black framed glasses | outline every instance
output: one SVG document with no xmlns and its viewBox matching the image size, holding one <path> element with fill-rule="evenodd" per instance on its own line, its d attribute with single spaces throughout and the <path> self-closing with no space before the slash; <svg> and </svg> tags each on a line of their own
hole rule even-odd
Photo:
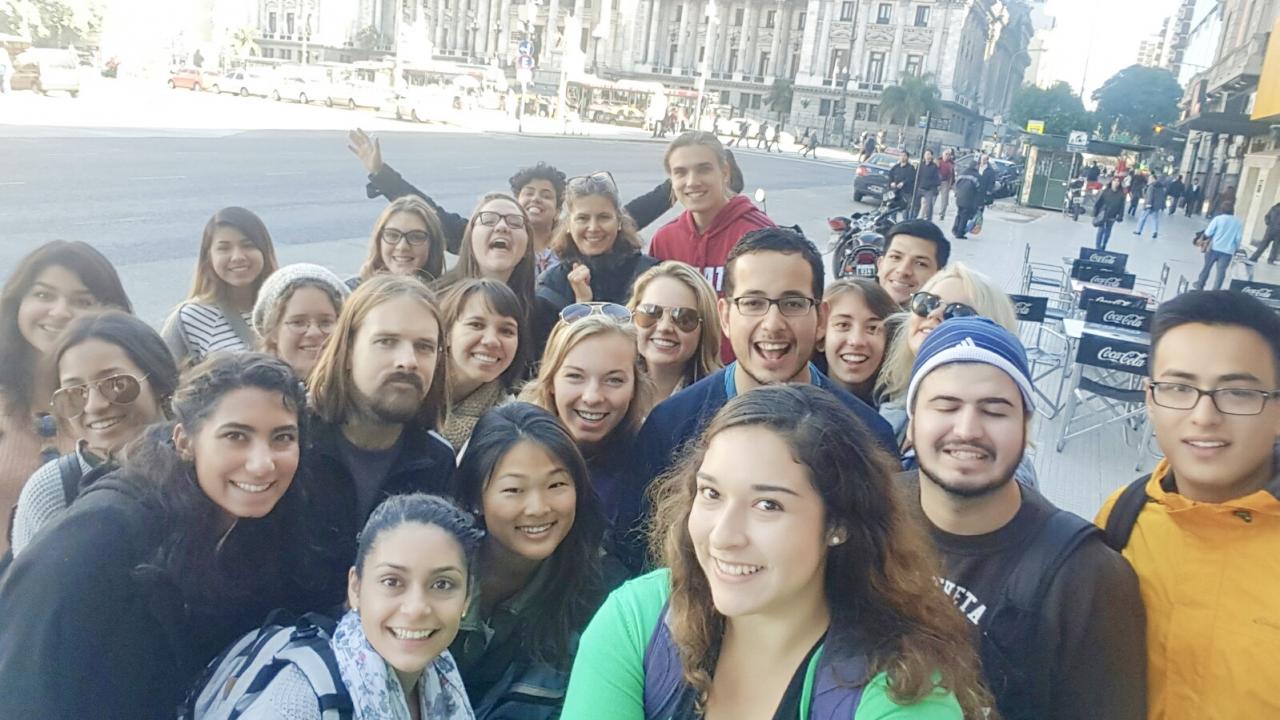
<svg viewBox="0 0 1280 720">
<path fill-rule="evenodd" d="M 1179 410 L 1190 410 L 1196 407 L 1203 396 L 1209 396 L 1216 409 L 1222 414 L 1247 416 L 1261 414 L 1270 398 L 1280 397 L 1280 391 L 1271 391 L 1243 388 L 1221 388 L 1206 390 L 1184 383 L 1152 381 L 1149 386 L 1153 402 L 1162 407 Z"/>
<path fill-rule="evenodd" d="M 525 225 L 525 219 L 523 215 L 516 213 L 505 214 L 492 211 L 483 211 L 477 214 L 477 222 L 482 225 L 492 227 L 497 225 L 500 220 L 504 220 L 509 228 L 516 229 L 522 229 Z"/>
<path fill-rule="evenodd" d="M 430 240 L 429 234 L 425 231 L 418 230 L 405 232 L 392 228 L 386 228 L 382 230 L 380 237 L 383 243 L 392 246 L 398 245 L 403 240 L 407 242 L 410 246 L 420 246 L 426 243 Z"/>
<path fill-rule="evenodd" d="M 618 192 L 618 187 L 616 182 L 611 173 L 607 171 L 600 171 L 582 176 L 576 176 L 568 179 L 567 184 L 575 190 L 585 190 L 592 191 L 593 185 L 597 185 L 617 196 Z"/>
<path fill-rule="evenodd" d="M 618 322 L 627 323 L 632 321 L 632 313 L 624 306 L 615 303 L 601 302 L 572 303 L 560 311 L 559 317 L 563 322 L 570 324 L 593 315 L 601 315 Z"/>
<path fill-rule="evenodd" d="M 633 321 L 638 327 L 647 329 L 659 323 L 665 314 L 669 314 L 673 323 L 677 329 L 683 332 L 692 332 L 700 326 L 702 319 L 698 310 L 690 307 L 671 307 L 648 303 L 643 303 L 636 306 L 633 316 Z"/>
<path fill-rule="evenodd" d="M 788 296 L 780 298 L 769 298 L 762 296 L 742 296 L 731 299 L 738 312 L 744 316 L 763 316 L 767 314 L 772 306 L 776 305 L 783 316 L 793 317 L 805 315 L 820 302 L 816 299 L 803 296 Z"/>
<path fill-rule="evenodd" d="M 965 317 L 976 316 L 980 314 L 976 309 L 965 303 L 944 303 L 940 297 L 932 293 L 921 291 L 913 294 L 910 299 L 909 308 L 913 313 L 921 317 L 928 317 L 940 307 L 943 307 L 943 319 L 947 320 L 957 317 Z"/>
<path fill-rule="evenodd" d="M 72 419 L 82 415 L 87 406 L 91 389 L 97 390 L 109 403 L 116 405 L 127 405 L 132 403 L 140 396 L 142 380 L 148 379 L 146 375 L 140 378 L 127 374 L 118 374 L 103 379 L 61 388 L 53 393 L 51 405 L 56 414 L 66 419 Z"/>
</svg>

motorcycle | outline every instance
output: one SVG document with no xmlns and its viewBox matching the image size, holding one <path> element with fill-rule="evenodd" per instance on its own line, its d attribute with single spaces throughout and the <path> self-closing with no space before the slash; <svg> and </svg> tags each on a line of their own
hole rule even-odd
<svg viewBox="0 0 1280 720">
<path fill-rule="evenodd" d="M 1085 178 L 1081 177 L 1071 181 L 1068 186 L 1068 191 L 1064 200 L 1064 214 L 1070 215 L 1073 222 L 1078 220 L 1078 216 L 1085 213 L 1084 198 L 1084 190 L 1086 182 Z"/>
<path fill-rule="evenodd" d="M 828 244 L 832 252 L 832 270 L 835 278 L 854 277 L 877 278 L 877 262 L 884 250 L 884 237 L 892 226 L 901 220 L 905 205 L 898 200 L 895 191 L 888 190 L 883 194 L 881 206 L 874 213 L 856 213 L 848 217 L 840 216 L 827 218 L 831 233 Z"/>
</svg>

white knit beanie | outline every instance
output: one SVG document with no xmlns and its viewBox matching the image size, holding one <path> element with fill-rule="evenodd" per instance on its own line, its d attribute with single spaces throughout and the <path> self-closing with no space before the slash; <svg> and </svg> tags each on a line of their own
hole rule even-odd
<svg viewBox="0 0 1280 720">
<path fill-rule="evenodd" d="M 302 282 L 318 284 L 328 289 L 339 298 L 339 306 L 350 294 L 350 288 L 335 274 L 326 268 L 315 264 L 305 263 L 297 263 L 280 267 L 266 279 L 260 289 L 252 313 L 252 322 L 255 330 L 260 337 L 264 337 L 266 333 L 266 322 L 281 299 L 287 296 Z"/>
</svg>

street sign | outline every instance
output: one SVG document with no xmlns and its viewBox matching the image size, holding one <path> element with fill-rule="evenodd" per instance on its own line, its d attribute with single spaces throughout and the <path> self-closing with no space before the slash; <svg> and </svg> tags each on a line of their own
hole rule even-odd
<svg viewBox="0 0 1280 720">
<path fill-rule="evenodd" d="M 526 39 L 519 42 L 518 47 L 518 55 L 531 56 L 534 50 L 534 43 L 530 40 Z"/>
<path fill-rule="evenodd" d="M 531 70 L 534 68 L 535 64 L 533 57 L 527 54 L 523 54 L 518 57 L 517 68 L 520 69 Z"/>
<path fill-rule="evenodd" d="M 521 67 L 517 68 L 516 75 L 517 82 L 528 85 L 533 80 L 531 68 Z"/>
<path fill-rule="evenodd" d="M 929 119 L 927 115 L 922 115 L 918 117 L 917 126 L 918 128 L 922 129 L 926 128 L 929 122 Z"/>
<path fill-rule="evenodd" d="M 1041 120 L 1028 120 L 1026 127 L 1027 132 L 1035 134 L 1044 134 L 1045 122 Z"/>
<path fill-rule="evenodd" d="M 1080 151 L 1086 151 L 1089 143 L 1089 134 L 1084 131 L 1073 131 L 1069 133 L 1067 145 L 1069 150 Z"/>
<path fill-rule="evenodd" d="M 993 124 L 997 126 L 1001 126 L 1004 124 L 1003 115 L 995 115 L 992 120 Z"/>
</svg>

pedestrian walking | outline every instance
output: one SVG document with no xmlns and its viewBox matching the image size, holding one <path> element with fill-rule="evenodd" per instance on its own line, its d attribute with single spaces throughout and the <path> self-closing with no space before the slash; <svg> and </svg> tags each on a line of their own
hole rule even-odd
<svg viewBox="0 0 1280 720">
<path fill-rule="evenodd" d="M 816 151 L 819 145 L 818 133 L 814 132 L 809 135 L 807 150 L 810 157 L 816 159 Z"/>
<path fill-rule="evenodd" d="M 755 149 L 759 149 L 762 147 L 768 151 L 768 140 L 770 128 L 768 121 L 763 121 L 760 124 L 755 137 L 756 141 Z"/>
<path fill-rule="evenodd" d="M 889 188 L 894 191 L 894 205 L 903 209 L 909 214 L 910 210 L 912 192 L 916 178 L 916 167 L 910 163 L 910 152 L 903 150 L 900 156 L 899 162 L 891 168 L 888 174 Z"/>
<path fill-rule="evenodd" d="M 969 222 L 976 214 L 983 203 L 984 197 L 982 191 L 976 163 L 971 163 L 960 175 L 956 180 L 954 189 L 955 193 L 956 215 L 952 228 L 953 236 L 958 239 L 965 239 L 968 230 L 967 226 Z"/>
<path fill-rule="evenodd" d="M 809 150 L 809 139 L 812 132 L 811 128 L 806 128 L 799 141 L 800 148 L 799 153 L 801 157 L 805 157 Z"/>
<path fill-rule="evenodd" d="M 1210 209 L 1209 216 L 1211 219 L 1215 216 L 1223 212 L 1222 208 L 1225 204 L 1230 203 L 1234 209 L 1236 198 L 1236 186 L 1228 186 L 1217 194 Z"/>
<path fill-rule="evenodd" d="M 728 147 L 736 146 L 741 147 L 746 140 L 749 133 L 749 123 L 743 118 L 739 123 L 739 130 L 736 137 L 732 138 L 729 142 Z"/>
<path fill-rule="evenodd" d="M 1097 228 L 1095 240 L 1095 249 L 1106 250 L 1113 226 L 1124 215 L 1126 199 L 1120 177 L 1113 176 L 1107 187 L 1099 194 L 1093 209 L 1093 223 Z"/>
<path fill-rule="evenodd" d="M 1183 202 L 1185 210 L 1185 216 L 1189 218 L 1195 215 L 1201 214 L 1204 195 L 1202 187 L 1198 180 L 1193 180 L 1186 190 Z"/>
<path fill-rule="evenodd" d="M 943 153 L 938 165 L 940 182 L 938 195 L 939 213 L 938 222 L 945 222 L 947 211 L 955 181 L 954 149 L 947 148 Z"/>
<path fill-rule="evenodd" d="M 875 136 L 864 133 L 865 137 L 862 144 L 862 150 L 861 161 L 865 162 L 874 154 L 877 148 L 877 141 Z"/>
<path fill-rule="evenodd" d="M 1126 215 L 1136 218 L 1137 208 L 1144 194 L 1147 184 L 1147 178 L 1145 174 L 1136 171 L 1130 175 L 1129 188 L 1130 205 Z"/>
<path fill-rule="evenodd" d="M 922 157 L 922 162 L 918 170 L 916 199 L 909 218 L 913 218 L 921 216 L 930 221 L 933 219 L 934 207 L 941 181 L 940 169 L 934 159 L 933 152 L 926 149 Z"/>
<path fill-rule="evenodd" d="M 1148 219 L 1152 219 L 1154 226 L 1152 239 L 1158 239 L 1160 217 L 1164 214 L 1166 198 L 1164 181 L 1153 172 L 1149 181 L 1144 190 L 1143 199 L 1144 209 L 1137 230 L 1134 231 L 1134 235 L 1141 236 Z"/>
<path fill-rule="evenodd" d="M 1213 289 L 1220 289 L 1224 281 L 1227 269 L 1242 241 L 1243 224 L 1234 214 L 1234 202 L 1226 201 L 1219 206 L 1219 214 L 1212 219 L 1204 232 L 1204 236 L 1210 240 L 1210 244 L 1205 248 L 1205 262 L 1198 279 L 1193 285 L 1194 289 L 1204 289 L 1212 268 L 1217 264 L 1217 270 Z"/>
<path fill-rule="evenodd" d="M 1168 184 L 1166 191 L 1169 201 L 1169 215 L 1173 215 L 1176 211 L 1183 196 L 1186 191 L 1186 188 L 1183 182 L 1183 177 L 1180 173 L 1175 179 Z"/>
<path fill-rule="evenodd" d="M 1276 264 L 1278 256 L 1280 256 L 1280 202 L 1269 209 L 1264 218 L 1265 228 L 1263 239 L 1257 247 L 1251 257 L 1252 261 L 1257 262 L 1261 257 L 1264 251 L 1270 246 L 1270 253 L 1267 264 Z"/>
</svg>

